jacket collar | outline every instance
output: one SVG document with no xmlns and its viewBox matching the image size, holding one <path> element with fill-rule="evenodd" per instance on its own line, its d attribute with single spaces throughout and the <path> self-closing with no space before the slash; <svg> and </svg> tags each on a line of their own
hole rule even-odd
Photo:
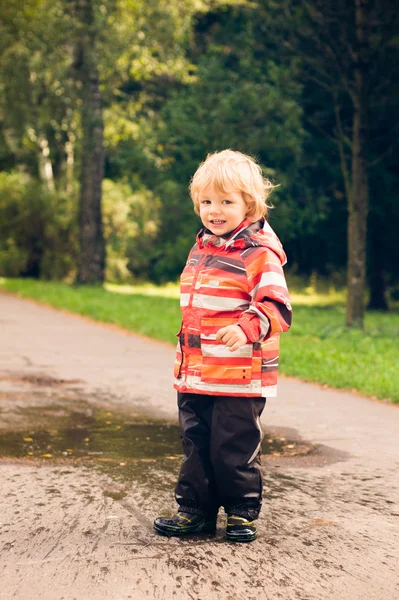
<svg viewBox="0 0 399 600">
<path fill-rule="evenodd" d="M 238 225 L 239 226 L 227 235 L 229 236 L 218 236 L 214 234 L 206 228 L 202 228 L 199 232 L 196 240 L 199 248 L 205 247 L 205 245 L 218 247 L 225 246 L 226 248 L 237 245 L 236 243 L 240 238 L 240 234 L 252 225 L 256 225 L 261 222 L 254 223 L 251 219 L 245 219 Z M 256 229 L 257 231 L 262 228 L 260 224 Z M 242 246 L 242 244 L 238 244 L 238 246 Z"/>
</svg>

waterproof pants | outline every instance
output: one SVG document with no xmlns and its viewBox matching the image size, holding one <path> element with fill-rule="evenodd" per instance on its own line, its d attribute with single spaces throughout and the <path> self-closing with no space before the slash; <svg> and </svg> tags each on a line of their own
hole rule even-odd
<svg viewBox="0 0 399 600">
<path fill-rule="evenodd" d="M 205 514 L 213 518 L 222 505 L 227 513 L 252 519 L 257 518 L 261 507 L 262 499 L 262 477 L 260 467 L 261 442 L 263 435 L 260 423 L 260 416 L 267 400 L 262 397 L 254 398 L 183 393 L 178 393 L 179 418 L 184 456 L 176 489 L 175 495 L 180 511 L 197 514 Z"/>
</svg>

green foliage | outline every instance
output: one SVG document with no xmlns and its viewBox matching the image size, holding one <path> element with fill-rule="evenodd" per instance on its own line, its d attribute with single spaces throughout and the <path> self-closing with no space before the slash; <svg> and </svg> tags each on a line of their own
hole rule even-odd
<svg viewBox="0 0 399 600">
<path fill-rule="evenodd" d="M 14 239 L 8 236 L 0 247 L 0 274 L 7 277 L 17 277 L 26 270 L 29 258 L 29 254 L 27 250 L 17 246 Z"/>
<path fill-rule="evenodd" d="M 389 398 L 399 402 L 399 396 L 396 390 L 398 344 L 399 314 L 383 314 L 370 312 L 366 314 L 365 330 L 361 331 L 343 326 L 344 306 L 314 307 L 294 306 L 295 322 L 290 335 L 284 337 L 282 343 L 281 369 L 283 373 L 311 381 L 321 382 L 337 388 L 346 389 L 353 389 L 378 398 Z"/>
<path fill-rule="evenodd" d="M 70 69 L 71 54 L 70 35 L 70 23 L 64 11 L 63 2 L 46 0 L 29 0 L 25 2 L 11 0 L 1 9 L 0 30 L 0 115 L 0 126 L 7 151 L 13 166 L 39 179 L 51 189 L 54 187 L 52 177 L 65 178 L 65 152 L 64 145 L 69 136 L 76 136 L 76 114 L 73 107 L 76 97 Z"/>
<path fill-rule="evenodd" d="M 187 190 L 188 184 L 198 165 L 208 153 L 230 147 L 253 155 L 264 167 L 265 174 L 283 186 L 276 200 L 277 205 L 287 205 L 290 194 L 289 174 L 294 170 L 301 152 L 302 129 L 301 124 L 301 109 L 297 101 L 301 88 L 294 76 L 296 71 L 295 62 L 284 66 L 279 64 L 277 51 L 272 52 L 264 44 L 265 28 L 274 26 L 265 7 L 256 4 L 241 2 L 234 6 L 224 5 L 214 6 L 212 11 L 198 16 L 189 53 L 195 66 L 193 81 L 173 93 L 160 112 L 162 123 L 158 130 L 159 154 L 165 178 L 158 184 L 163 216 L 159 238 L 163 251 L 154 269 L 155 281 L 176 278 L 184 264 L 187 253 L 194 242 L 200 223 L 194 214 Z M 295 220 L 291 212 L 287 217 L 287 230 Z"/>
<path fill-rule="evenodd" d="M 0 177 L 0 274 L 7 276 L 31 276 L 46 279 L 61 279 L 73 275 L 76 255 L 76 202 L 73 196 L 49 191 L 36 181 L 25 181 L 20 174 L 1 172 Z"/>
<path fill-rule="evenodd" d="M 310 51 L 314 69 L 310 78 L 297 37 L 303 32 L 308 51 L 319 32 L 313 30 L 303 10 L 326 4 L 315 0 L 309 3 L 286 0 L 113 0 L 107 3 L 93 0 L 98 37 L 96 47 L 104 109 L 106 158 L 103 209 L 107 248 L 107 279 L 120 282 L 147 278 L 159 282 L 177 279 L 200 225 L 187 191 L 189 180 L 207 153 L 230 146 L 253 155 L 262 163 L 266 174 L 279 184 L 271 199 L 275 207 L 269 218 L 285 246 L 291 266 L 299 273 L 331 274 L 345 270 L 347 209 L 340 160 L 336 144 L 335 118 L 329 94 L 314 78 L 318 67 L 328 71 L 330 55 Z M 29 174 L 29 184 L 20 178 L 9 193 L 2 193 L 0 259 L 1 273 L 54 277 L 73 276 L 76 256 L 76 183 L 82 160 L 82 128 L 76 71 L 80 62 L 74 48 L 79 34 L 74 17 L 75 0 L 9 0 L 0 10 L 0 170 Z M 370 270 L 381 271 L 394 294 L 398 284 L 397 203 L 397 90 L 397 39 L 393 37 L 376 72 L 370 92 L 370 189 L 369 254 Z M 392 4 L 385 0 L 379 4 L 380 18 L 371 41 L 378 55 L 381 29 L 395 29 Z M 344 34 L 348 25 L 345 3 L 328 3 L 332 10 L 344 10 L 336 36 Z M 344 126 L 347 133 L 351 112 L 346 90 L 340 106 Z M 31 213 L 23 220 L 22 200 L 29 187 Z M 21 225 L 18 230 L 12 218 L 15 212 Z"/>
<path fill-rule="evenodd" d="M 104 232 L 107 248 L 106 281 L 119 283 L 132 281 L 133 278 L 148 278 L 156 245 L 156 238 L 159 225 L 159 199 L 149 190 L 144 188 L 137 182 L 135 192 L 127 182 L 116 182 L 106 179 L 103 183 L 103 216 Z"/>
</svg>

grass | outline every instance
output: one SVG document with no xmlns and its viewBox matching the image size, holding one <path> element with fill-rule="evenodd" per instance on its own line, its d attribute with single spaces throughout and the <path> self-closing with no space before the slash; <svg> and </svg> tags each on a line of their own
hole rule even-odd
<svg viewBox="0 0 399 600">
<path fill-rule="evenodd" d="M 294 309 L 294 323 L 289 333 L 282 335 L 280 370 L 284 374 L 338 388 L 354 390 L 366 395 L 399 403 L 399 312 L 381 313 L 367 312 L 364 332 L 344 327 L 344 293 L 327 289 L 323 292 L 316 292 L 313 287 L 299 289 L 298 282 L 293 281 L 292 294 Z M 0 288 L 23 297 L 35 299 L 61 309 L 88 316 L 98 321 L 111 323 L 147 336 L 174 344 L 180 321 L 178 286 L 174 284 L 158 287 L 148 284 L 133 286 L 119 286 L 108 284 L 104 287 L 77 287 L 62 283 L 0 278 Z"/>
</svg>

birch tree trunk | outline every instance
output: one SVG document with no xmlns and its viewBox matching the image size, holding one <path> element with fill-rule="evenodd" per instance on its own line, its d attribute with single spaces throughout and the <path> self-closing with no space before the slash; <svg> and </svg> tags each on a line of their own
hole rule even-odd
<svg viewBox="0 0 399 600">
<path fill-rule="evenodd" d="M 69 195 L 73 193 L 74 167 L 74 161 L 75 163 L 74 154 L 75 137 L 72 132 L 68 132 L 68 140 L 65 144 L 66 163 L 65 174 L 66 186 L 66 190 Z"/>
<path fill-rule="evenodd" d="M 50 191 L 54 191 L 55 190 L 53 170 L 52 163 L 50 157 L 50 150 L 49 146 L 48 141 L 44 135 L 40 135 L 38 138 L 38 144 L 40 148 L 39 159 L 38 157 L 39 165 L 39 171 L 41 179 L 45 184 Z"/>
</svg>

